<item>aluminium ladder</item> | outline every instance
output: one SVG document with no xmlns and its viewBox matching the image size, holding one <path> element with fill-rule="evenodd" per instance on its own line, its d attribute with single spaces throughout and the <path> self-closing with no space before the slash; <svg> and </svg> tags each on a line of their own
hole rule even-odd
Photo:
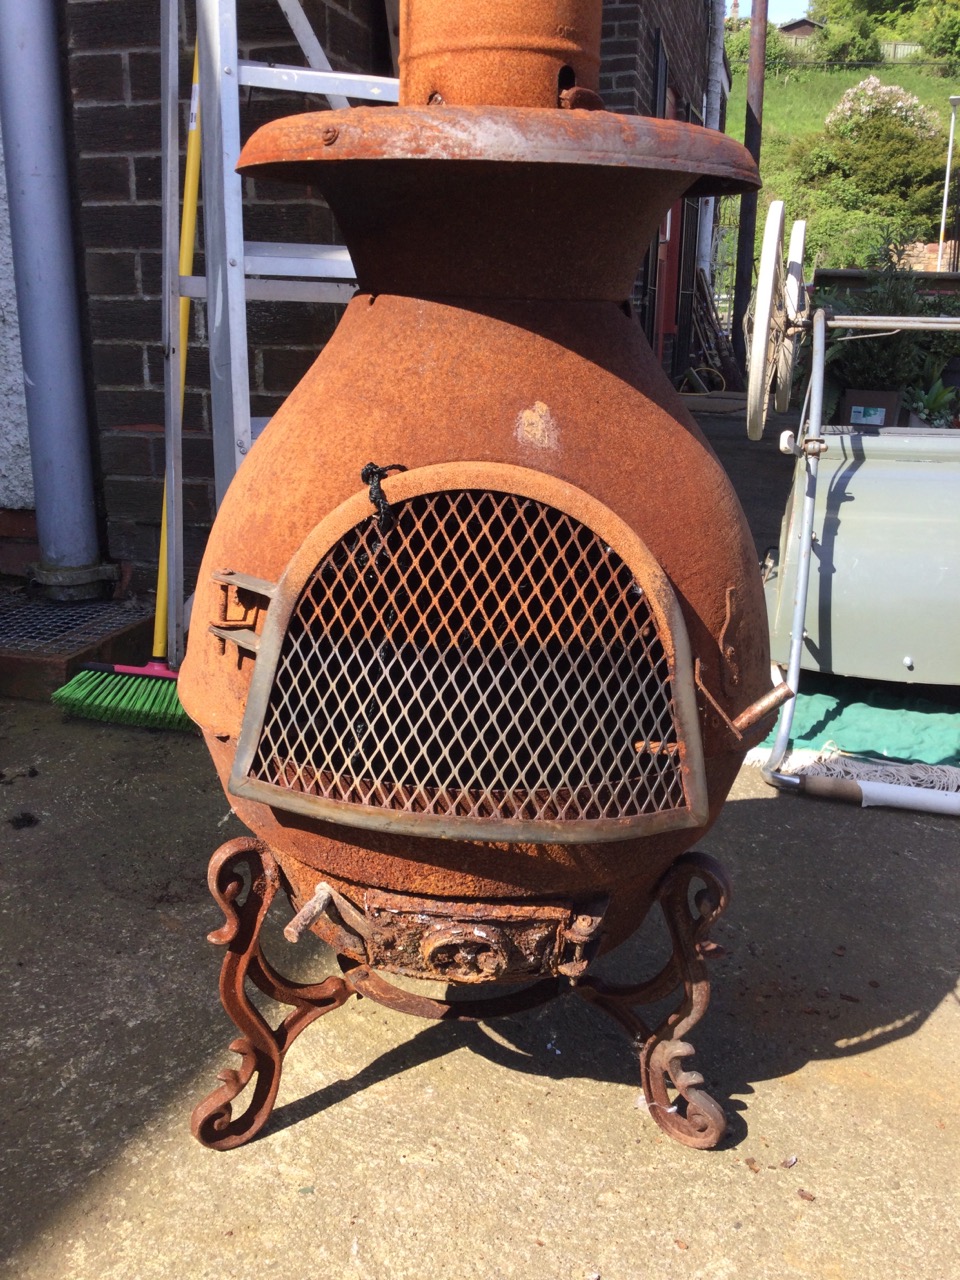
<svg viewBox="0 0 960 1280">
<path fill-rule="evenodd" d="M 178 667 L 184 652 L 181 427 L 179 396 L 180 360 L 177 319 L 180 298 L 206 299 L 216 500 L 218 505 L 256 434 L 250 411 L 246 310 L 247 300 L 347 302 L 356 290 L 354 269 L 347 250 L 341 246 L 244 241 L 243 231 L 243 187 L 236 166 L 240 151 L 240 93 L 243 86 L 324 95 L 332 108 L 349 107 L 350 99 L 394 103 L 398 100 L 398 80 L 377 76 L 334 72 L 298 0 L 277 0 L 309 66 L 282 66 L 240 59 L 235 0 L 197 0 L 200 82 L 199 101 L 191 101 L 191 112 L 201 112 L 205 276 L 179 277 L 179 243 L 179 47 L 178 0 L 162 0 L 161 73 L 163 152 L 163 222 L 166 475 L 169 591 L 168 648 L 171 664 Z M 385 0 L 389 19 L 394 17 L 398 0 Z"/>
</svg>

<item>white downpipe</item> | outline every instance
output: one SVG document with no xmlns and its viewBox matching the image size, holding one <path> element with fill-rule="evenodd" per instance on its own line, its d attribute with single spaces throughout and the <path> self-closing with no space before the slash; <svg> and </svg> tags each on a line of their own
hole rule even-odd
<svg viewBox="0 0 960 1280">
<path fill-rule="evenodd" d="M 717 131 L 720 126 L 723 98 L 723 67 L 725 0 L 711 0 L 707 74 L 704 107 L 704 126 Z M 697 250 L 697 265 L 711 278 L 715 197 L 701 198 Z"/>
<path fill-rule="evenodd" d="M 68 584 L 67 594 L 84 594 L 80 584 L 98 580 L 99 546 L 96 525 L 67 170 L 55 0 L 0 0 L 0 103 L 25 392 L 41 560 L 37 577 L 58 595 L 57 584 Z"/>
</svg>

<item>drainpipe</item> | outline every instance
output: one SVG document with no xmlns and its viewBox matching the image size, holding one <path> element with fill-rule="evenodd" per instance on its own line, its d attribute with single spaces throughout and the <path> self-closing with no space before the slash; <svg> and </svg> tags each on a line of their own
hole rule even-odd
<svg viewBox="0 0 960 1280">
<path fill-rule="evenodd" d="M 738 364 L 742 372 L 746 373 L 746 342 L 743 329 L 753 287 L 753 276 L 757 214 L 757 193 L 752 191 L 741 195 L 733 315 L 731 339 Z M 744 134 L 744 145 L 759 165 L 761 147 L 768 8 L 768 0 L 753 0 L 751 10 L 751 32 L 748 71 L 747 104 Z"/>
<path fill-rule="evenodd" d="M 33 575 L 46 595 L 59 600 L 101 596 L 103 579 L 117 576 L 116 566 L 102 565 L 99 560 L 69 196 L 55 0 L 0 0 L 0 126 L 3 136 L 15 278 L 40 558 Z"/>
<path fill-rule="evenodd" d="M 704 111 L 704 127 L 718 131 L 720 125 L 723 96 L 723 72 L 725 0 L 712 0 L 708 44 L 708 57 Z M 698 231 L 697 264 L 712 284 L 714 219 L 716 202 L 714 197 L 703 197 L 700 202 L 700 221 Z"/>
</svg>

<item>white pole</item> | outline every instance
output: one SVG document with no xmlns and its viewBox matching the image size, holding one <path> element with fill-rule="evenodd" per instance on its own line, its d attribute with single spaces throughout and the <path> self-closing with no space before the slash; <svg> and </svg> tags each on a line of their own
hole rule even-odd
<svg viewBox="0 0 960 1280">
<path fill-rule="evenodd" d="M 95 514 L 79 308 L 77 296 L 59 57 L 58 0 L 0 0 L 0 100 L 13 255 L 40 555 L 37 577 L 58 599 L 97 594 L 99 547 Z"/>
<path fill-rule="evenodd" d="M 722 109 L 724 73 L 723 62 L 725 0 L 712 0 L 708 44 L 707 79 L 704 106 L 704 124 L 707 129 L 719 130 Z M 704 197 L 700 203 L 700 221 L 698 231 L 697 264 L 712 281 L 714 215 L 715 197 Z"/>
<path fill-rule="evenodd" d="M 941 272 L 944 247 L 949 198 L 950 179 L 957 107 L 960 102 L 960 95 L 949 97 L 952 111 L 949 134 L 944 191 L 939 238 L 937 264 L 937 272 Z"/>
</svg>

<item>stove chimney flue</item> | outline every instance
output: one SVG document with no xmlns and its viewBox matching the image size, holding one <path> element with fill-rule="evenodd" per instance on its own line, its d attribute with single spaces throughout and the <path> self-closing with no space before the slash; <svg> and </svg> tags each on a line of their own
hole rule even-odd
<svg viewBox="0 0 960 1280">
<path fill-rule="evenodd" d="M 602 0 L 401 0 L 400 47 L 400 105 L 500 106 L 554 108 L 563 105 L 560 95 L 578 89 L 596 95 L 599 79 Z"/>
</svg>

